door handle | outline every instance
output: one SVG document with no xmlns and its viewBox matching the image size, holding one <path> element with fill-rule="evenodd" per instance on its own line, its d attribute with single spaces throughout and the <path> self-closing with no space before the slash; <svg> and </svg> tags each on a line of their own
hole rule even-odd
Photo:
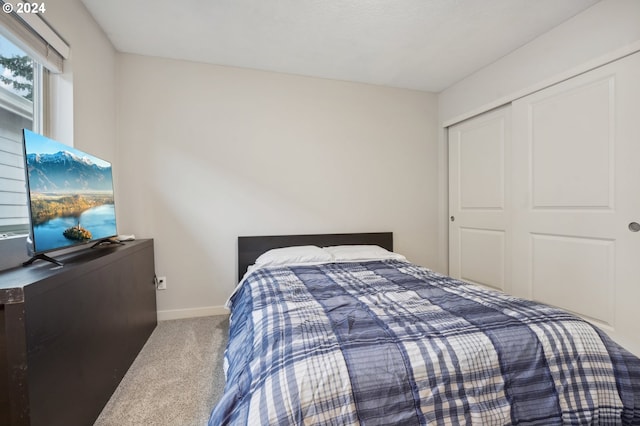
<svg viewBox="0 0 640 426">
<path fill-rule="evenodd" d="M 629 230 L 632 232 L 636 232 L 640 231 L 640 224 L 637 222 L 631 222 L 628 226 Z"/>
</svg>

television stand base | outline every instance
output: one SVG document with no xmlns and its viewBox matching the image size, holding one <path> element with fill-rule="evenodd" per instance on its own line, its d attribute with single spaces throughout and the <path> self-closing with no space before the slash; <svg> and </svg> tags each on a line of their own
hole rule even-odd
<svg viewBox="0 0 640 426">
<path fill-rule="evenodd" d="M 106 245 L 124 245 L 124 243 L 116 239 L 107 238 L 107 239 L 100 240 L 94 243 L 90 248 L 94 248 Z"/>
<path fill-rule="evenodd" d="M 39 254 L 32 257 L 28 260 L 22 263 L 22 266 L 26 266 L 30 265 L 37 260 L 42 260 L 47 261 L 62 267 L 65 265 L 61 262 L 53 258 L 48 256 L 45 254 Z"/>
</svg>

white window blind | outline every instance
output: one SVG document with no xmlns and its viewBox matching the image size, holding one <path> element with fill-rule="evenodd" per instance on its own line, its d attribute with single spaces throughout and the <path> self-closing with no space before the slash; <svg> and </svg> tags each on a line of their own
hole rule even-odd
<svg viewBox="0 0 640 426">
<path fill-rule="evenodd" d="M 20 47 L 34 59 L 52 72 L 59 73 L 63 71 L 63 61 L 68 58 L 70 51 L 69 45 L 57 33 L 39 14 L 33 13 L 24 13 L 20 14 L 16 13 L 17 7 L 13 6 L 13 13 L 0 13 L 0 28 L 4 36 Z M 0 0 L 3 6 L 6 3 L 14 5 L 19 2 L 13 1 L 14 2 Z"/>
</svg>

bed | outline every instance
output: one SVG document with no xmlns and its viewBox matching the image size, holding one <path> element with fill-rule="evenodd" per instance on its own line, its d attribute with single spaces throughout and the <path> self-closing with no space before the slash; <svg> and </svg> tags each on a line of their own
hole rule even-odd
<svg viewBox="0 0 640 426">
<path fill-rule="evenodd" d="M 228 302 L 231 310 L 229 340 L 225 353 L 226 384 L 222 397 L 211 413 L 209 425 L 280 425 L 303 424 L 334 425 L 455 425 L 459 424 L 502 425 L 619 424 L 640 425 L 640 360 L 609 339 L 607 335 L 585 321 L 562 310 L 467 284 L 411 263 L 393 251 L 392 233 L 372 233 L 238 238 L 239 278 L 244 276 Z"/>
</svg>

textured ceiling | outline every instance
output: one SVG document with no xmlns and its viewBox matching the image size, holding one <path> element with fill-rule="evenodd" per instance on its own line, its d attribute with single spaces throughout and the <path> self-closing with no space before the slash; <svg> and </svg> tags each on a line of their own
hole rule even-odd
<svg viewBox="0 0 640 426">
<path fill-rule="evenodd" d="M 438 92 L 523 45 L 598 2 L 596 0 L 235 0 L 82 0 L 118 51 L 223 65 L 429 91 Z"/>
</svg>

